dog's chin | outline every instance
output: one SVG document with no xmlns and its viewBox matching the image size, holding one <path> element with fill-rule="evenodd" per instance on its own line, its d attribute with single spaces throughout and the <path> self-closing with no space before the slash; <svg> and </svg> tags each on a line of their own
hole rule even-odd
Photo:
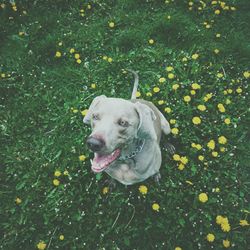
<svg viewBox="0 0 250 250">
<path fill-rule="evenodd" d="M 115 149 L 114 151 L 109 154 L 94 153 L 94 159 L 93 159 L 91 168 L 93 172 L 98 173 L 102 172 L 103 171 L 109 167 L 111 163 L 113 163 L 120 155 L 121 150 L 119 149 Z"/>
</svg>

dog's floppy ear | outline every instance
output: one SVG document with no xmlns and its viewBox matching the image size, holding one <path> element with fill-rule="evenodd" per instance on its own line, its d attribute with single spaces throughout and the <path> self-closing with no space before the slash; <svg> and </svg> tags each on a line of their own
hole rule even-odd
<svg viewBox="0 0 250 250">
<path fill-rule="evenodd" d="M 96 97 L 95 97 L 92 102 L 89 108 L 87 113 L 83 119 L 83 122 L 87 124 L 90 124 L 91 116 L 93 112 L 93 111 L 97 105 L 98 104 L 99 104 L 101 100 L 105 99 L 106 97 L 105 95 L 101 95 Z"/>
<path fill-rule="evenodd" d="M 137 137 L 141 138 L 145 138 L 156 140 L 157 138 L 156 132 L 155 131 L 153 122 L 156 118 L 155 114 L 154 114 L 153 110 L 146 105 L 138 102 L 136 102 L 135 105 L 136 112 L 138 113 L 139 119 L 139 124 L 137 133 Z"/>
</svg>

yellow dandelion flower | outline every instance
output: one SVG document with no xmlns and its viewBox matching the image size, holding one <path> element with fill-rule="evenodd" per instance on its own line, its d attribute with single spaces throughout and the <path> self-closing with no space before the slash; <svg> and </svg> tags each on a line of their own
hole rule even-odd
<svg viewBox="0 0 250 250">
<path fill-rule="evenodd" d="M 242 93 L 242 88 L 237 88 L 236 91 L 238 94 Z"/>
<path fill-rule="evenodd" d="M 192 55 L 192 59 L 194 60 L 198 59 L 199 55 L 199 54 L 196 53 Z"/>
<path fill-rule="evenodd" d="M 206 106 L 204 105 L 198 105 L 197 108 L 201 111 L 205 111 L 206 110 Z"/>
<path fill-rule="evenodd" d="M 180 159 L 180 155 L 176 154 L 175 155 L 174 153 L 173 158 L 175 161 L 180 161 L 181 157 Z"/>
<path fill-rule="evenodd" d="M 166 80 L 167 79 L 163 77 L 162 76 L 159 80 L 160 83 L 164 83 Z"/>
<path fill-rule="evenodd" d="M 81 113 L 83 116 L 87 116 L 86 115 L 88 111 L 88 109 L 84 109 L 86 110 L 81 111 Z"/>
<path fill-rule="evenodd" d="M 153 203 L 152 205 L 152 209 L 155 211 L 159 212 L 160 207 L 158 203 Z"/>
<path fill-rule="evenodd" d="M 172 84 L 172 89 L 175 90 L 176 90 L 180 87 L 179 84 L 174 84 L 173 86 Z"/>
<path fill-rule="evenodd" d="M 213 150 L 215 147 L 215 141 L 214 140 L 210 140 L 207 144 L 207 146 L 208 148 Z"/>
<path fill-rule="evenodd" d="M 227 140 L 225 136 L 221 136 L 218 138 L 218 142 L 221 144 L 226 144 L 227 142 Z"/>
<path fill-rule="evenodd" d="M 55 57 L 60 58 L 62 54 L 60 53 L 62 52 L 57 51 L 55 55 Z"/>
<path fill-rule="evenodd" d="M 40 241 L 37 245 L 37 248 L 40 250 L 44 250 L 46 247 L 46 243 L 44 241 Z"/>
<path fill-rule="evenodd" d="M 158 103 L 160 105 L 162 105 L 166 102 L 163 100 L 159 100 Z"/>
<path fill-rule="evenodd" d="M 199 144 L 196 144 L 195 147 L 198 151 L 199 150 L 203 147 Z"/>
<path fill-rule="evenodd" d="M 182 62 L 187 62 L 188 59 L 185 57 L 183 59 L 182 57 Z"/>
<path fill-rule="evenodd" d="M 217 49 L 215 49 L 214 52 L 216 54 L 218 54 L 220 51 Z"/>
<path fill-rule="evenodd" d="M 231 227 L 229 223 L 222 223 L 221 225 L 221 229 L 225 232 L 229 232 L 231 229 Z"/>
<path fill-rule="evenodd" d="M 224 123 L 228 125 L 232 122 L 231 121 L 230 118 L 226 118 L 225 120 L 224 118 Z"/>
<path fill-rule="evenodd" d="M 169 73 L 168 76 L 169 79 L 172 79 L 176 76 L 172 73 Z"/>
<path fill-rule="evenodd" d="M 96 84 L 94 83 L 92 83 L 91 86 L 92 89 L 95 89 L 96 88 Z"/>
<path fill-rule="evenodd" d="M 169 72 L 173 70 L 174 68 L 171 66 L 167 66 L 166 69 L 167 72 Z"/>
<path fill-rule="evenodd" d="M 230 246 L 230 241 L 228 240 L 223 240 L 223 245 L 225 248 L 229 248 Z"/>
<path fill-rule="evenodd" d="M 214 151 L 212 153 L 213 158 L 214 157 L 218 157 L 218 152 Z"/>
<path fill-rule="evenodd" d="M 185 102 L 190 102 L 191 101 L 191 97 L 187 95 L 188 96 L 184 96 L 184 98 L 183 98 Z"/>
<path fill-rule="evenodd" d="M 200 193 L 198 197 L 200 202 L 204 203 L 208 201 L 208 197 L 206 193 Z"/>
<path fill-rule="evenodd" d="M 200 124 L 201 123 L 201 119 L 198 117 L 193 117 L 192 122 L 196 125 Z"/>
<path fill-rule="evenodd" d="M 70 175 L 68 174 L 70 173 L 66 170 L 62 173 L 66 176 Z"/>
<path fill-rule="evenodd" d="M 224 113 L 225 112 L 225 108 L 223 104 L 219 103 L 217 106 L 220 112 Z"/>
<path fill-rule="evenodd" d="M 136 97 L 140 97 L 141 95 L 141 94 L 138 90 L 136 93 Z"/>
<path fill-rule="evenodd" d="M 153 92 L 158 93 L 160 90 L 160 88 L 158 87 L 154 87 L 153 90 Z"/>
<path fill-rule="evenodd" d="M 15 200 L 16 204 L 18 204 L 19 205 L 22 201 L 18 196 Z"/>
<path fill-rule="evenodd" d="M 59 238 L 60 240 L 64 240 L 64 235 L 60 235 Z"/>
<path fill-rule="evenodd" d="M 81 59 L 77 59 L 76 62 L 79 64 L 81 64 L 82 60 L 81 62 Z"/>
<path fill-rule="evenodd" d="M 174 250 L 182 250 L 182 248 L 178 246 L 174 248 L 176 249 Z"/>
<path fill-rule="evenodd" d="M 149 41 L 149 44 L 153 45 L 151 44 L 154 44 L 154 40 L 153 39 L 149 39 L 148 43 Z"/>
<path fill-rule="evenodd" d="M 78 53 L 77 52 L 74 56 L 76 60 L 80 59 L 80 54 Z"/>
<path fill-rule="evenodd" d="M 249 78 L 250 76 L 250 71 L 246 71 L 242 73 L 244 74 L 242 75 L 246 78 Z"/>
<path fill-rule="evenodd" d="M 170 119 L 170 124 L 175 124 L 176 122 L 176 120 L 174 119 Z"/>
<path fill-rule="evenodd" d="M 148 188 L 144 185 L 140 185 L 139 188 L 139 192 L 144 195 L 147 194 L 148 190 Z"/>
<path fill-rule="evenodd" d="M 58 177 L 61 176 L 61 172 L 58 170 L 57 170 L 54 172 L 54 176 Z"/>
<path fill-rule="evenodd" d="M 151 97 L 152 95 L 152 93 L 151 92 L 147 92 L 146 95 L 146 96 Z"/>
<path fill-rule="evenodd" d="M 182 171 L 185 167 L 185 165 L 181 163 L 178 165 L 178 169 Z"/>
<path fill-rule="evenodd" d="M 204 156 L 200 155 L 199 154 L 198 158 L 201 162 L 202 161 L 204 160 Z"/>
<path fill-rule="evenodd" d="M 102 59 L 104 60 L 108 60 L 108 57 L 107 56 L 103 56 Z"/>
<path fill-rule="evenodd" d="M 87 157 L 84 155 L 80 155 L 79 158 L 80 161 L 85 161 Z"/>
<path fill-rule="evenodd" d="M 242 226 L 249 226 L 250 225 L 247 220 L 240 220 L 239 224 Z"/>
<path fill-rule="evenodd" d="M 186 164 L 188 163 L 188 158 L 186 156 L 182 156 L 180 159 L 181 163 L 185 165 Z"/>
<path fill-rule="evenodd" d="M 215 239 L 215 238 L 214 234 L 209 233 L 206 238 L 207 238 L 208 243 L 209 242 L 213 242 Z"/>
<path fill-rule="evenodd" d="M 217 77 L 220 78 L 222 78 L 224 75 L 221 73 L 217 73 Z"/>
<path fill-rule="evenodd" d="M 208 100 L 212 98 L 212 93 L 210 93 L 208 94 L 204 97 L 205 102 L 206 101 Z M 205 99 L 206 97 L 206 100 Z"/>
<path fill-rule="evenodd" d="M 110 63 L 114 62 L 112 61 L 114 60 L 110 57 L 106 60 Z"/>
<path fill-rule="evenodd" d="M 221 224 L 223 220 L 223 216 L 219 215 L 217 215 L 216 218 L 216 222 L 219 226 Z"/>
<path fill-rule="evenodd" d="M 171 108 L 167 107 L 163 110 L 167 113 L 171 113 L 172 109 L 171 111 Z"/>
<path fill-rule="evenodd" d="M 217 33 L 216 36 L 216 38 L 220 38 L 221 36 L 221 34 Z"/>
<path fill-rule="evenodd" d="M 104 187 L 102 191 L 102 192 L 104 195 L 108 193 L 109 192 L 109 188 L 108 187 Z"/>
<path fill-rule="evenodd" d="M 60 183 L 61 182 L 57 179 L 54 179 L 53 182 L 54 186 L 58 186 Z"/>
<path fill-rule="evenodd" d="M 195 90 L 197 90 L 201 88 L 201 87 L 198 83 L 194 83 L 190 86 Z"/>
<path fill-rule="evenodd" d="M 110 28 L 114 28 L 115 27 L 115 23 L 113 22 L 109 22 L 109 26 Z"/>
<path fill-rule="evenodd" d="M 226 148 L 224 147 L 220 147 L 220 151 L 223 152 L 225 152 Z"/>
<path fill-rule="evenodd" d="M 75 49 L 73 48 L 70 49 L 70 54 L 73 54 L 75 51 Z"/>
<path fill-rule="evenodd" d="M 214 14 L 215 13 L 217 15 L 221 14 L 220 13 L 220 10 L 215 10 Z"/>
<path fill-rule="evenodd" d="M 179 129 L 177 128 L 172 128 L 171 130 L 172 134 L 177 135 L 179 133 Z"/>
</svg>

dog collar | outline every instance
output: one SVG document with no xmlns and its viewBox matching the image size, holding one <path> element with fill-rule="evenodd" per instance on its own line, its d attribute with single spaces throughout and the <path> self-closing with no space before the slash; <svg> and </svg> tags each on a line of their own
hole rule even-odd
<svg viewBox="0 0 250 250">
<path fill-rule="evenodd" d="M 121 157 L 118 158 L 118 160 L 122 160 L 121 161 L 133 158 L 139 153 L 141 152 L 143 148 L 145 143 L 145 139 L 138 139 L 137 141 L 137 145 L 135 150 L 133 151 L 128 155 Z"/>
</svg>

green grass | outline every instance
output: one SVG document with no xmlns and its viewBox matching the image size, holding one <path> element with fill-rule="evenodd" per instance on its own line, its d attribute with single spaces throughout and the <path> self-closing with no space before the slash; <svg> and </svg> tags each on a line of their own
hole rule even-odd
<svg viewBox="0 0 250 250">
<path fill-rule="evenodd" d="M 17 12 L 9 2 L 1 0 L 5 5 L 0 8 L 0 59 L 1 121 L 0 224 L 0 249 L 37 249 L 37 243 L 44 241 L 47 249 L 164 249 L 171 250 L 180 247 L 184 250 L 205 249 L 224 249 L 223 240 L 229 239 L 232 249 L 245 250 L 249 245 L 249 226 L 239 226 L 240 220 L 249 220 L 249 145 L 248 140 L 249 116 L 249 104 L 248 79 L 245 72 L 249 72 L 250 36 L 248 29 L 250 18 L 248 0 L 225 1 L 226 6 L 234 6 L 236 10 L 224 10 L 218 5 L 211 5 L 211 1 L 204 0 L 206 6 L 199 11 L 200 1 L 193 1 L 193 9 L 189 10 L 188 1 L 144 1 L 140 0 L 116 1 L 16 1 Z M 176 153 L 189 159 L 183 170 L 178 169 L 178 163 L 163 149 L 162 179 L 159 187 L 150 179 L 139 184 L 126 187 L 120 184 L 111 192 L 103 194 L 104 182 L 108 178 L 106 174 L 96 175 L 91 172 L 89 159 L 93 156 L 84 143 L 91 130 L 82 123 L 82 111 L 88 108 L 93 98 L 101 94 L 114 97 L 130 98 L 133 81 L 132 75 L 123 72 L 127 68 L 138 70 L 140 78 L 139 90 L 142 98 L 153 101 L 169 120 L 174 118 L 177 122 L 170 127 L 179 129 L 179 134 L 162 138 L 161 148 L 168 140 L 176 146 Z M 225 233 L 216 222 L 217 215 L 227 216 L 231 229 Z M 83 60 L 79 65 L 69 51 L 73 47 Z M 190 94 L 191 84 L 197 82 L 201 87 L 194 96 Z M 198 200 L 199 193 L 208 194 L 208 201 L 203 203 Z M 149 192 L 143 196 L 138 189 L 141 184 L 147 186 Z M 174 79 L 168 79 L 167 66 L 173 66 Z M 210 150 L 206 145 L 212 138 L 215 142 L 215 150 Z M 216 236 L 214 242 L 208 242 L 206 237 L 210 232 Z M 203 121 L 198 125 L 193 125 L 192 120 L 196 115 Z M 221 135 L 228 139 L 225 146 L 217 142 Z M 199 151 L 191 147 L 191 143 L 199 143 L 203 147 Z M 220 102 L 225 106 L 225 112 L 220 112 L 217 107 Z M 207 109 L 202 112 L 197 109 L 198 104 L 204 104 Z M 155 202 L 161 207 L 158 212 L 151 209 Z M 187 104 L 182 98 L 188 94 L 192 100 Z M 213 97 L 205 102 L 203 98 L 211 92 Z M 114 59 L 111 63 L 103 59 L 103 55 Z M 60 181 L 59 187 L 52 184 L 55 178 Z M 63 174 L 58 177 L 53 176 L 57 169 Z M 114 29 L 107 26 L 111 20 L 115 23 Z M 175 91 L 171 88 L 176 82 L 180 87 Z M 154 94 L 153 87 L 160 87 L 160 92 Z M 224 123 L 225 117 L 231 119 L 229 126 Z M 197 60 L 191 59 L 194 53 L 200 54 Z M 79 161 L 80 155 L 86 155 L 86 161 Z M 164 83 L 159 83 L 159 77 L 167 78 Z M 63 55 L 59 58 L 55 57 L 57 50 Z M 197 160 L 199 155 L 204 155 L 204 161 Z M 212 151 L 218 152 L 218 157 L 212 157 Z M 80 16 L 80 9 L 84 9 L 85 16 Z M 213 14 L 216 9 L 221 11 L 220 15 Z M 204 22 L 212 25 L 209 29 L 205 27 Z M 172 108 L 170 113 L 165 112 L 166 107 Z M 150 45 L 148 39 L 154 39 L 154 44 Z M 214 49 L 219 49 L 219 54 L 214 53 Z M 92 83 L 96 83 L 96 88 L 91 88 Z M 64 241 L 58 238 L 64 234 Z M 221 38 L 216 38 L 217 33 L 221 34 Z M 160 100 L 164 101 L 163 105 L 158 104 Z M 64 175 L 65 169 L 70 174 Z M 89 3 L 92 9 L 86 8 Z"/>
</svg>

